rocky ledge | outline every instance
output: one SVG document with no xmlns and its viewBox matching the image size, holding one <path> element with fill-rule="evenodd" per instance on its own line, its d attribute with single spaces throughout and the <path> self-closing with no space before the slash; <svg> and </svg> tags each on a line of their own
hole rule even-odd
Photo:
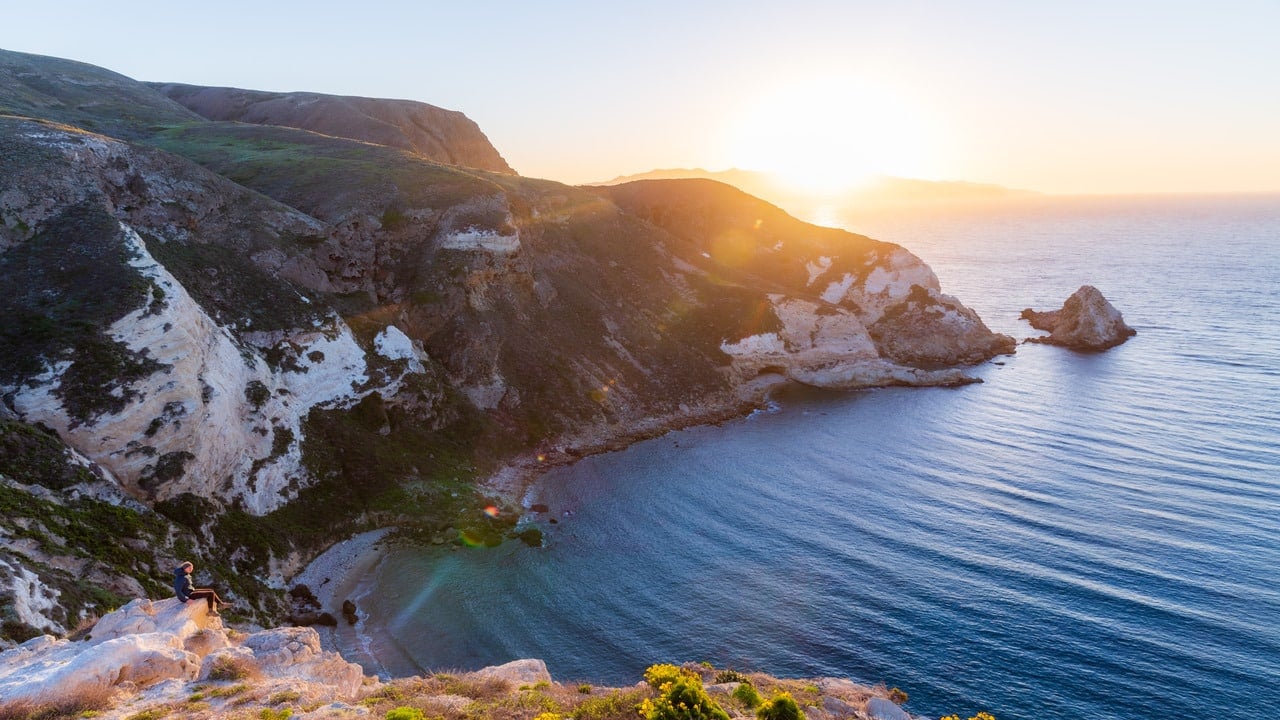
<svg viewBox="0 0 1280 720">
<path fill-rule="evenodd" d="M 659 713 L 672 676 L 697 689 L 695 693 L 731 718 L 753 718 L 762 698 L 792 697 L 809 720 L 911 720 L 896 703 L 907 699 L 901 691 L 862 685 L 846 679 L 787 680 L 756 673 L 747 674 L 700 664 L 652 666 L 645 674 L 649 682 L 621 688 L 554 682 L 543 660 L 524 659 L 467 673 L 432 674 L 383 682 L 333 653 L 321 651 L 318 634 L 310 628 L 280 628 L 244 633 L 225 627 L 220 617 L 206 613 L 204 602 L 136 599 L 68 639 L 40 636 L 0 654 L 0 717 L 195 718 L 342 718 L 355 717 L 440 718 L 444 720 L 491 720 L 520 717 L 620 720 L 635 718 L 638 709 Z"/>
<path fill-rule="evenodd" d="M 1084 285 L 1068 298 L 1061 309 L 1052 311 L 1036 311 L 1030 308 L 1024 309 L 1020 316 L 1037 329 L 1050 332 L 1049 336 L 1030 338 L 1026 342 L 1052 344 L 1078 350 L 1093 351 L 1104 350 L 1121 344 L 1137 332 L 1125 323 L 1121 314 L 1094 286 Z"/>
</svg>

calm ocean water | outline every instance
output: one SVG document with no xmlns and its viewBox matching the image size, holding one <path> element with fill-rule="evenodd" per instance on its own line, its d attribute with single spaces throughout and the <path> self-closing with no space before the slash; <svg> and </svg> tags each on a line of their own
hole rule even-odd
<svg viewBox="0 0 1280 720">
<path fill-rule="evenodd" d="M 552 510 L 530 518 L 547 531 L 547 547 L 446 552 L 401 550 L 389 556 L 363 606 L 387 632 L 376 644 L 391 670 L 474 668 L 522 657 L 543 657 L 557 679 L 630 684 L 649 663 L 694 660 L 788 676 L 838 676 L 899 686 L 910 693 L 909 712 L 930 716 L 991 710 L 999 720 L 1062 718 L 1277 717 L 1280 697 L 1280 197 L 1055 201 L 981 213 L 835 218 L 853 229 L 905 245 L 932 265 L 946 289 L 977 309 L 993 328 L 1022 338 L 1035 333 L 1016 318 L 1021 307 L 1052 308 L 1085 282 L 1098 286 L 1140 333 L 1125 345 L 1098 355 L 1028 344 L 1005 362 L 976 370 L 986 383 L 957 389 L 890 389 L 846 394 L 799 391 L 780 395 L 773 409 L 739 421 L 676 433 L 554 472 L 529 496 Z"/>
</svg>

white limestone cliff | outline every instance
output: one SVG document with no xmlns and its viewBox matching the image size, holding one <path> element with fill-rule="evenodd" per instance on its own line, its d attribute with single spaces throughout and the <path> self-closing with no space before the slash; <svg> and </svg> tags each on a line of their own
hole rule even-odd
<svg viewBox="0 0 1280 720">
<path fill-rule="evenodd" d="M 135 395 L 121 411 L 81 422 L 71 416 L 56 392 L 69 361 L 49 368 L 36 381 L 13 389 L 12 404 L 22 420 L 52 427 L 71 446 L 101 466 L 137 496 L 161 500 L 186 492 L 240 502 L 250 513 L 263 514 L 281 506 L 309 482 L 302 463 L 303 420 L 313 407 L 343 407 L 376 390 L 394 391 L 395 377 L 389 387 L 372 385 L 365 353 L 344 321 L 334 315 L 312 327 L 281 333 L 244 334 L 258 344 L 239 342 L 228 327 L 218 324 L 190 295 L 180 282 L 152 257 L 139 234 L 121 224 L 133 258 L 131 265 L 153 283 L 149 301 L 111 325 L 107 333 L 114 339 L 160 364 L 160 369 L 131 386 Z M 405 360 L 405 372 L 422 372 L 421 351 L 398 330 L 391 326 L 380 334 L 379 351 L 390 360 Z M 288 343 L 296 356 L 288 367 L 271 367 L 260 348 Z M 175 458 L 179 471 L 157 479 L 164 458 Z"/>
<path fill-rule="evenodd" d="M 882 357 L 866 326 L 858 315 L 841 307 L 821 306 L 816 302 L 776 295 L 769 296 L 774 312 L 782 325 L 782 330 L 748 336 L 735 341 L 722 343 L 721 350 L 731 357 L 733 370 L 746 380 L 767 373 L 776 373 L 801 384 L 834 389 L 852 389 L 889 385 L 951 385 L 974 381 L 956 369 L 924 370 L 895 363 Z"/>
</svg>

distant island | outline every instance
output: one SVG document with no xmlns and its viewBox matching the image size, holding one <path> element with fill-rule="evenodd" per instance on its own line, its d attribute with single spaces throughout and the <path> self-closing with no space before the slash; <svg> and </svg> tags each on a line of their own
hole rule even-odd
<svg viewBox="0 0 1280 720">
<path fill-rule="evenodd" d="M 733 168 L 717 171 L 678 168 L 674 169 L 658 169 L 636 174 L 620 176 L 590 185 L 608 186 L 643 180 L 700 178 L 723 182 L 802 216 L 818 205 L 828 205 L 855 210 L 878 210 L 924 206 L 939 206 L 1006 202 L 1041 197 L 1041 193 L 1028 190 L 1012 189 L 1000 185 L 959 181 L 937 181 L 896 177 L 881 175 L 846 190 L 823 193 L 804 192 L 791 187 L 770 173 Z"/>
</svg>

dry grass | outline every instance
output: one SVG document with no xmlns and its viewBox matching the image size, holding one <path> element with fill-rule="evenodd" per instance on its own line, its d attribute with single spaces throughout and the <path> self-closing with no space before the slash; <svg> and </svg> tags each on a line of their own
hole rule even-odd
<svg viewBox="0 0 1280 720">
<path fill-rule="evenodd" d="M 87 639 L 100 618 L 94 614 L 81 619 L 66 635 L 66 639 L 70 641 L 79 641 Z"/>
<path fill-rule="evenodd" d="M 377 718 L 398 707 L 405 707 L 421 711 L 428 720 L 534 720 L 546 712 L 577 720 L 636 720 L 636 705 L 653 692 L 647 688 L 612 689 L 588 687 L 587 692 L 582 691 L 583 684 L 575 683 L 542 683 L 517 687 L 506 681 L 475 677 L 469 674 L 438 673 L 425 677 L 394 680 L 367 694 L 360 702 L 370 710 L 371 716 Z M 470 702 L 462 706 L 439 702 L 438 698 L 443 695 L 467 698 Z"/>
<path fill-rule="evenodd" d="M 0 700 L 0 720 L 59 720 L 63 718 L 73 718 L 109 707 L 115 691 L 109 687 L 99 688 L 85 689 L 69 695 L 55 698 L 43 698 L 5 702 Z"/>
<path fill-rule="evenodd" d="M 253 661 L 242 657 L 231 655 L 224 655 L 216 658 L 209 672 L 208 679 L 214 681 L 240 681 L 261 679 L 261 671 Z"/>
</svg>

